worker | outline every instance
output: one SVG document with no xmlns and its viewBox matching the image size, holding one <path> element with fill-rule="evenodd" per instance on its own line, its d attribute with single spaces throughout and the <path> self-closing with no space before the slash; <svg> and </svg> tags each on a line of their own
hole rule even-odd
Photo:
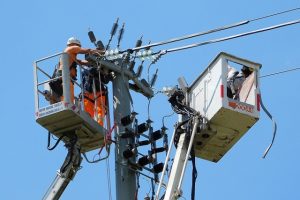
<svg viewBox="0 0 300 200">
<path fill-rule="evenodd" d="M 96 68 L 85 68 L 83 71 L 82 76 L 82 80 L 84 91 L 84 107 L 86 112 L 103 127 L 103 123 L 107 108 L 106 104 L 107 88 L 105 84 L 109 82 L 108 81 L 104 75 L 98 72 Z"/>
<path fill-rule="evenodd" d="M 98 50 L 94 50 L 86 48 L 82 48 L 81 46 L 81 42 L 77 39 L 74 37 L 70 37 L 67 42 L 67 46 L 64 51 L 66 53 L 69 55 L 69 66 L 71 82 L 70 85 L 70 99 L 73 104 L 74 102 L 74 81 L 78 80 L 77 79 L 77 64 L 84 65 L 88 65 L 88 61 L 84 60 L 77 59 L 77 54 L 85 54 L 98 52 Z M 58 72 L 57 76 L 61 76 L 62 72 L 62 62 L 60 62 L 59 65 Z M 61 101 L 65 100 L 64 99 L 64 97 L 62 94 L 61 96 Z"/>
<path fill-rule="evenodd" d="M 243 83 L 246 79 L 253 71 L 253 69 L 249 67 L 245 66 L 242 67 L 241 72 L 239 72 L 234 68 L 230 66 L 228 66 L 227 83 L 227 95 L 230 99 L 231 98 L 238 100 L 239 98 L 238 94 L 242 87 Z"/>
<path fill-rule="evenodd" d="M 244 78 L 246 79 L 247 78 L 250 76 L 254 69 L 246 66 L 243 66 L 241 70 L 242 73 Z"/>
</svg>

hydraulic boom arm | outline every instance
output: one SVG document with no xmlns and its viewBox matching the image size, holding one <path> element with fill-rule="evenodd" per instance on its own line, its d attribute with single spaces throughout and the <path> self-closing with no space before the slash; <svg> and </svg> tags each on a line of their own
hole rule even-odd
<svg viewBox="0 0 300 200">
<path fill-rule="evenodd" d="M 77 137 L 74 137 L 70 139 L 69 143 L 66 144 L 67 150 L 68 148 L 68 153 L 63 164 L 57 174 L 54 180 L 48 189 L 48 190 L 45 195 L 44 194 L 43 200 L 58 200 L 68 185 L 70 181 L 74 178 L 77 172 L 80 168 L 80 164 L 82 160 L 82 158 L 80 152 L 80 148 L 76 145 L 77 139 Z"/>
</svg>

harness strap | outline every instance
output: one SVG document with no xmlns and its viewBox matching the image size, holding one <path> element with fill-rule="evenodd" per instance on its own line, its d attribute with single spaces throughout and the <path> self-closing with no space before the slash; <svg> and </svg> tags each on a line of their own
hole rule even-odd
<svg viewBox="0 0 300 200">
<path fill-rule="evenodd" d="M 99 97 L 103 96 L 103 94 L 99 94 L 95 99 L 93 99 L 89 97 L 86 95 L 84 95 L 84 99 L 85 98 L 90 101 L 90 102 L 95 103 L 95 102 Z"/>
</svg>

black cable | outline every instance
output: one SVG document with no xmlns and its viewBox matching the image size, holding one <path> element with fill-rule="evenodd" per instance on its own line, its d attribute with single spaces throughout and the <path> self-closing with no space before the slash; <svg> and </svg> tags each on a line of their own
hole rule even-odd
<svg viewBox="0 0 300 200">
<path fill-rule="evenodd" d="M 60 170 L 61 173 L 64 173 L 67 167 L 71 164 L 73 157 L 74 153 L 73 155 L 73 150 L 72 146 L 69 150 L 68 148 L 68 154 L 67 155 L 68 161 L 63 164 Z"/>
<path fill-rule="evenodd" d="M 52 133 L 48 132 L 48 140 L 47 149 L 51 151 L 55 149 L 59 143 L 63 138 L 65 135 L 63 135 L 60 137 L 59 138 L 56 142 L 53 147 L 50 148 L 50 140 L 51 134 Z"/>
<path fill-rule="evenodd" d="M 272 121 L 273 125 L 273 135 L 272 140 L 270 144 L 265 151 L 262 158 L 265 158 L 267 155 L 273 144 L 275 140 L 277 130 L 277 126 L 276 122 L 273 117 L 266 108 L 263 103 L 261 96 L 260 97 L 260 101 L 262 108 L 268 116 Z"/>
<path fill-rule="evenodd" d="M 162 121 L 162 126 L 165 127 L 165 123 L 164 122 L 165 118 L 172 117 L 170 116 L 174 115 L 175 112 L 171 112 L 173 113 L 163 116 Z"/>
<path fill-rule="evenodd" d="M 178 128 L 179 128 L 183 125 L 187 123 L 192 119 L 190 118 L 186 120 L 178 123 L 175 128 L 174 144 L 175 148 L 177 148 L 177 146 L 180 136 L 183 132 L 179 131 L 178 132 Z"/>
<path fill-rule="evenodd" d="M 68 160 L 66 164 L 66 159 L 60 170 L 61 173 L 64 173 L 67 167 L 72 163 L 73 159 L 75 146 L 78 139 L 77 135 L 75 134 L 74 133 L 74 137 L 70 139 L 69 143 L 67 145 L 66 143 L 67 150 L 68 148 L 68 152 L 67 156 Z"/>
<path fill-rule="evenodd" d="M 195 185 L 197 177 L 197 172 L 195 160 L 195 154 L 194 145 L 191 150 L 190 156 L 191 154 L 192 167 L 193 165 L 192 172 L 192 181 L 191 196 L 191 200 L 194 200 L 195 198 Z"/>
<path fill-rule="evenodd" d="M 165 196 L 165 192 L 161 197 L 160 200 L 163 200 Z"/>
<path fill-rule="evenodd" d="M 161 51 L 153 54 L 158 54 L 162 52 L 164 52 L 164 54 L 183 50 L 205 45 L 210 44 L 221 42 L 233 39 L 250 35 L 271 30 L 280 28 L 291 25 L 295 24 L 300 23 L 300 19 L 292 21 L 291 21 L 284 23 L 256 30 L 238 34 L 226 37 L 210 40 L 203 42 L 199 43 L 195 43 L 193 44 L 175 48 L 170 49 Z"/>
<path fill-rule="evenodd" d="M 201 36 L 212 33 L 217 32 L 228 29 L 240 26 L 245 25 L 251 22 L 260 20 L 268 18 L 290 12 L 295 11 L 300 9 L 300 7 L 296 7 L 298 8 L 295 8 L 279 12 L 261 17 L 256 18 L 248 20 L 246 20 L 229 25 L 225 25 L 225 26 L 213 29 L 207 31 L 201 32 L 196 33 L 180 37 L 171 39 L 169 40 L 158 42 L 146 45 L 134 48 L 131 50 L 136 51 L 142 49 L 158 46 L 167 44 L 171 43 L 188 39 L 195 37 Z"/>
<path fill-rule="evenodd" d="M 169 99 L 168 101 L 172 104 L 171 105 L 172 109 L 178 114 L 181 114 L 186 115 L 190 117 L 190 116 L 194 116 L 196 113 L 197 112 L 193 109 L 185 105 L 184 105 L 183 101 L 185 97 L 185 96 L 183 92 L 184 91 L 179 90 L 175 91 Z"/>
</svg>

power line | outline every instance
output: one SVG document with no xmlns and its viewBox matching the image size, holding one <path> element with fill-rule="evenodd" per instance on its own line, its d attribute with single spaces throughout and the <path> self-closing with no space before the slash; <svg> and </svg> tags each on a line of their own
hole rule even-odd
<svg viewBox="0 0 300 200">
<path fill-rule="evenodd" d="M 256 30 L 238 34 L 226 37 L 210 40 L 204 42 L 198 43 L 196 43 L 189 45 L 184 46 L 161 51 L 154 54 L 158 54 L 160 53 L 165 54 L 170 52 L 174 52 L 183 50 L 205 45 L 210 44 L 221 42 L 234 39 L 237 38 L 246 36 L 259 33 L 261 32 L 265 32 L 271 30 L 280 28 L 291 25 L 295 24 L 300 23 L 300 19 L 292 21 L 291 21 L 284 23 Z"/>
<path fill-rule="evenodd" d="M 273 73 L 261 76 L 258 78 L 263 78 L 276 75 L 289 72 L 297 70 L 300 70 L 300 67 L 295 68 L 289 69 L 286 70 Z"/>
<path fill-rule="evenodd" d="M 298 7 L 296 8 L 283 11 L 268 15 L 254 19 L 250 20 L 251 21 L 257 21 L 263 19 L 269 18 L 274 16 L 284 14 L 290 12 L 295 11 L 300 9 L 300 7 Z"/>
<path fill-rule="evenodd" d="M 164 41 L 154 43 L 138 47 L 131 49 L 134 51 L 138 51 L 138 50 L 167 44 L 184 40 L 213 33 L 228 29 L 248 24 L 251 22 L 257 21 L 268 18 L 283 14 L 295 11 L 300 9 L 300 7 L 296 7 L 298 8 L 295 8 L 279 12 L 264 16 L 247 20 L 246 20 L 239 22 L 233 24 L 227 25 L 213 29 L 207 31 L 201 32 L 196 33 L 187 35 L 180 37 L 174 38 Z"/>
</svg>

